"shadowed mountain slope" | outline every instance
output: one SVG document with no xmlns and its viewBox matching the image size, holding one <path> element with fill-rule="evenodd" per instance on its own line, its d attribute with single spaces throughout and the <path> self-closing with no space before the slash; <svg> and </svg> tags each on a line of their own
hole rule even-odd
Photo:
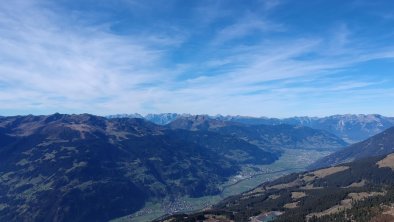
<svg viewBox="0 0 394 222">
<path fill-rule="evenodd" d="M 219 193 L 218 186 L 240 170 L 243 164 L 270 164 L 278 158 L 276 153 L 265 151 L 241 139 L 212 132 L 196 132 L 184 130 L 171 130 L 142 119 L 122 118 L 109 119 L 86 114 L 80 115 L 69 115 L 56 114 L 48 116 L 21 116 L 0 118 L 0 221 L 106 221 L 113 218 L 130 214 L 141 208 L 147 200 L 168 196 L 187 195 L 194 197 Z"/>
<path fill-rule="evenodd" d="M 176 129 L 184 129 L 194 131 L 206 131 L 215 132 L 224 135 L 232 135 L 257 145 L 268 150 L 285 148 L 290 149 L 305 149 L 326 150 L 337 149 L 345 146 L 348 144 L 334 135 L 322 130 L 318 130 L 307 127 L 283 124 L 277 125 L 250 125 L 234 122 L 224 121 L 210 118 L 210 117 L 202 115 L 186 117 L 178 118 L 167 125 L 169 128 Z"/>
<path fill-rule="evenodd" d="M 336 152 L 317 161 L 316 163 L 312 164 L 310 168 L 317 168 L 335 165 L 342 163 L 364 158 L 385 155 L 394 152 L 394 127 L 389 129 L 362 142 L 355 144 Z"/>
<path fill-rule="evenodd" d="M 230 197 L 206 210 L 190 214 L 180 214 L 167 217 L 164 221 L 176 222 L 181 221 L 186 222 L 199 221 L 238 222 L 249 221 L 306 222 L 353 221 L 363 222 L 374 221 L 394 221 L 394 213 L 392 209 L 394 202 L 394 153 L 387 156 L 369 158 L 328 168 L 301 173 L 295 173 L 261 185 L 249 191 L 239 195 Z"/>
</svg>

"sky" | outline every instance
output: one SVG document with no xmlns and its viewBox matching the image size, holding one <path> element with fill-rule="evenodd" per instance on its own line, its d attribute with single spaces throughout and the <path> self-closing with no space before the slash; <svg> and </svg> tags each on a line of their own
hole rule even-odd
<svg viewBox="0 0 394 222">
<path fill-rule="evenodd" d="M 0 115 L 14 115 L 62 113 L 89 113 L 100 115 L 127 113 L 175 113 L 238 115 L 278 117 L 303 116 L 324 116 L 336 114 L 365 114 L 376 113 L 394 117 L 394 0 L 301 0 L 112 0 L 15 0 L 0 2 Z"/>
</svg>

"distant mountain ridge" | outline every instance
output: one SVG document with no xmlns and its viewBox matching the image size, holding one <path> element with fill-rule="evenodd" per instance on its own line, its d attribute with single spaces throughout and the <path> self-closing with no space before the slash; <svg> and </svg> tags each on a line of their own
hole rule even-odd
<svg viewBox="0 0 394 222">
<path fill-rule="evenodd" d="M 381 115 L 375 114 L 364 115 L 364 114 L 355 115 L 351 114 L 344 115 L 336 115 L 324 117 L 295 117 L 279 119 L 279 118 L 256 117 L 238 116 L 229 116 L 215 115 L 217 116 L 202 115 L 212 119 L 235 122 L 253 125 L 261 125 L 259 124 L 272 125 L 287 124 L 311 127 L 311 128 L 324 130 L 336 135 L 349 143 L 353 143 L 361 141 L 377 134 L 393 126 L 394 126 L 394 117 L 386 117 Z M 177 119 L 177 118 L 194 116 L 195 115 L 187 114 L 165 113 L 163 114 L 149 114 L 145 116 L 139 115 L 139 118 L 144 118 L 157 124 L 165 125 Z M 110 117 L 127 117 L 127 115 L 115 115 Z M 136 114 L 132 114 L 131 117 L 135 117 Z"/>
<path fill-rule="evenodd" d="M 379 115 L 375 114 L 365 115 L 359 114 L 361 115 L 336 115 L 327 117 L 319 118 L 300 117 L 285 119 L 282 121 L 291 124 L 307 126 L 313 128 L 325 130 L 339 136 L 346 141 L 350 143 L 358 142 L 368 138 L 377 134 L 393 126 L 394 126 L 394 118 L 390 117 L 386 117 Z"/>
<path fill-rule="evenodd" d="M 186 116 L 191 116 L 191 114 L 185 114 L 169 113 L 151 114 L 143 115 L 136 113 L 132 114 L 117 114 L 105 116 L 105 117 L 110 119 L 115 118 L 142 118 L 159 125 L 165 125 L 171 122 L 179 117 Z"/>
<path fill-rule="evenodd" d="M 347 143 L 336 136 L 325 131 L 302 126 L 297 126 L 285 124 L 271 125 L 248 125 L 241 123 L 226 121 L 215 119 L 205 115 L 195 115 L 197 116 L 179 117 L 175 120 L 171 122 L 166 126 L 172 129 L 183 129 L 195 131 L 204 131 L 215 132 L 224 135 L 231 135 L 245 140 L 251 143 L 255 144 L 264 149 L 271 150 L 292 149 L 300 149 L 329 150 L 341 148 L 347 145 Z"/>
</svg>

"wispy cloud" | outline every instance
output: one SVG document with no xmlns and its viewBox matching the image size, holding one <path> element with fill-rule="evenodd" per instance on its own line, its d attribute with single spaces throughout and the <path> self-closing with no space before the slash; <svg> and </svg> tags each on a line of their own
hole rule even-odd
<svg viewBox="0 0 394 222">
<path fill-rule="evenodd" d="M 0 81 L 12 89 L 13 93 L 6 93 L 0 98 L 3 104 L 8 103 L 13 104 L 17 101 L 23 101 L 26 108 L 40 104 L 45 104 L 49 106 L 59 107 L 60 111 L 64 104 L 79 107 L 84 104 L 89 104 L 94 100 L 105 97 L 111 100 L 123 93 L 133 93 L 133 87 L 139 84 L 155 83 L 166 80 L 166 76 L 161 69 L 161 59 L 164 55 L 164 51 L 149 46 L 154 36 L 147 36 L 146 46 L 137 38 L 116 35 L 97 27 L 89 27 L 79 26 L 71 27 L 67 25 L 63 27 L 61 21 L 57 22 L 60 18 L 51 11 L 42 7 L 34 2 L 21 1 L 1 6 L 0 44 L 1 52 Z M 165 40 L 155 41 L 156 46 L 165 45 L 169 43 Z M 129 103 L 134 103 L 131 97 Z M 30 95 L 31 91 L 36 92 Z M 15 95 L 21 96 L 16 98 Z"/>
<path fill-rule="evenodd" d="M 328 112 L 353 112 L 355 107 L 362 107 L 363 97 L 366 102 L 384 97 L 393 99 L 393 87 L 389 86 L 393 79 L 372 78 L 377 74 L 354 73 L 355 67 L 366 62 L 394 58 L 394 45 L 379 46 L 367 38 L 359 38 L 355 30 L 344 21 L 334 23 L 325 32 L 314 35 L 292 34 L 292 29 L 286 22 L 271 17 L 277 9 L 284 7 L 282 2 L 272 0 L 259 2 L 262 10 L 238 10 L 236 18 L 232 18 L 232 11 L 221 1 L 210 1 L 191 6 L 193 13 L 179 17 L 180 22 L 170 22 L 158 21 L 150 28 L 149 23 L 141 28 L 119 32 L 114 29 L 122 18 L 100 20 L 100 13 L 84 11 L 73 12 L 49 1 L 13 1 L 0 6 L 0 114 L 67 112 L 89 112 L 97 114 L 125 113 L 170 112 L 209 113 L 284 116 L 305 114 L 324 115 Z M 155 7 L 151 1 L 148 7 L 138 1 L 126 3 L 132 13 L 136 13 L 136 18 Z M 337 102 L 344 104 L 352 100 L 352 107 L 342 106 L 330 109 Z M 166 7 L 176 7 L 176 0 Z M 171 12 L 163 12 L 165 17 Z M 124 22 L 129 29 L 128 22 Z M 177 21 L 173 18 L 168 21 Z"/>
<path fill-rule="evenodd" d="M 284 28 L 281 25 L 273 23 L 267 20 L 265 20 L 254 15 L 250 14 L 250 15 L 245 16 L 239 20 L 234 23 L 219 30 L 214 40 L 213 39 L 214 44 L 218 44 L 244 37 L 250 35 L 256 35 L 256 33 L 265 32 L 280 31 Z"/>
</svg>

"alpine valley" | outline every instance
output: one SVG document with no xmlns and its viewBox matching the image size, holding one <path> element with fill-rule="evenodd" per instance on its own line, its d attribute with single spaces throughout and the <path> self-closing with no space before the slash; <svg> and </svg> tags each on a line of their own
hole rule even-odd
<svg viewBox="0 0 394 222">
<path fill-rule="evenodd" d="M 336 221 L 345 222 L 349 221 L 366 222 L 389 222 L 394 221 L 394 137 L 394 128 L 390 128 L 382 133 L 362 142 L 343 149 L 319 161 L 311 167 L 331 164 L 335 166 L 315 169 L 282 177 L 276 180 L 264 183 L 242 194 L 230 197 L 213 206 L 202 211 L 189 214 L 179 214 L 165 218 L 166 222 L 187 221 L 251 221 L 260 222 L 264 221 L 321 222 Z M 335 165 L 345 159 L 354 161 Z"/>
<path fill-rule="evenodd" d="M 266 221 L 257 219 L 267 214 L 280 221 L 302 221 L 306 219 L 313 221 L 324 221 L 328 218 L 357 218 L 361 208 L 371 210 L 370 218 L 377 217 L 390 206 L 392 194 L 392 156 L 384 156 L 393 152 L 393 128 L 384 131 L 394 123 L 393 119 L 377 115 L 349 115 L 320 118 L 302 118 L 278 119 L 180 114 L 118 115 L 103 117 L 88 114 L 70 115 L 56 113 L 52 115 L 0 117 L 0 221 L 148 221 L 160 216 L 170 221 Z M 371 135 L 373 137 L 362 142 L 351 145 L 350 141 L 363 139 Z M 333 196 L 327 203 L 315 205 L 328 196 Z M 205 204 L 199 205 L 195 202 L 202 200 Z M 187 208 L 181 204 L 195 206 Z M 176 214 L 167 218 L 165 214 Z M 374 157 L 367 160 L 362 159 L 366 157 Z M 152 207 L 159 205 L 160 210 Z M 345 163 L 353 160 L 359 162 Z M 318 169 L 327 166 L 331 168 Z"/>
</svg>

